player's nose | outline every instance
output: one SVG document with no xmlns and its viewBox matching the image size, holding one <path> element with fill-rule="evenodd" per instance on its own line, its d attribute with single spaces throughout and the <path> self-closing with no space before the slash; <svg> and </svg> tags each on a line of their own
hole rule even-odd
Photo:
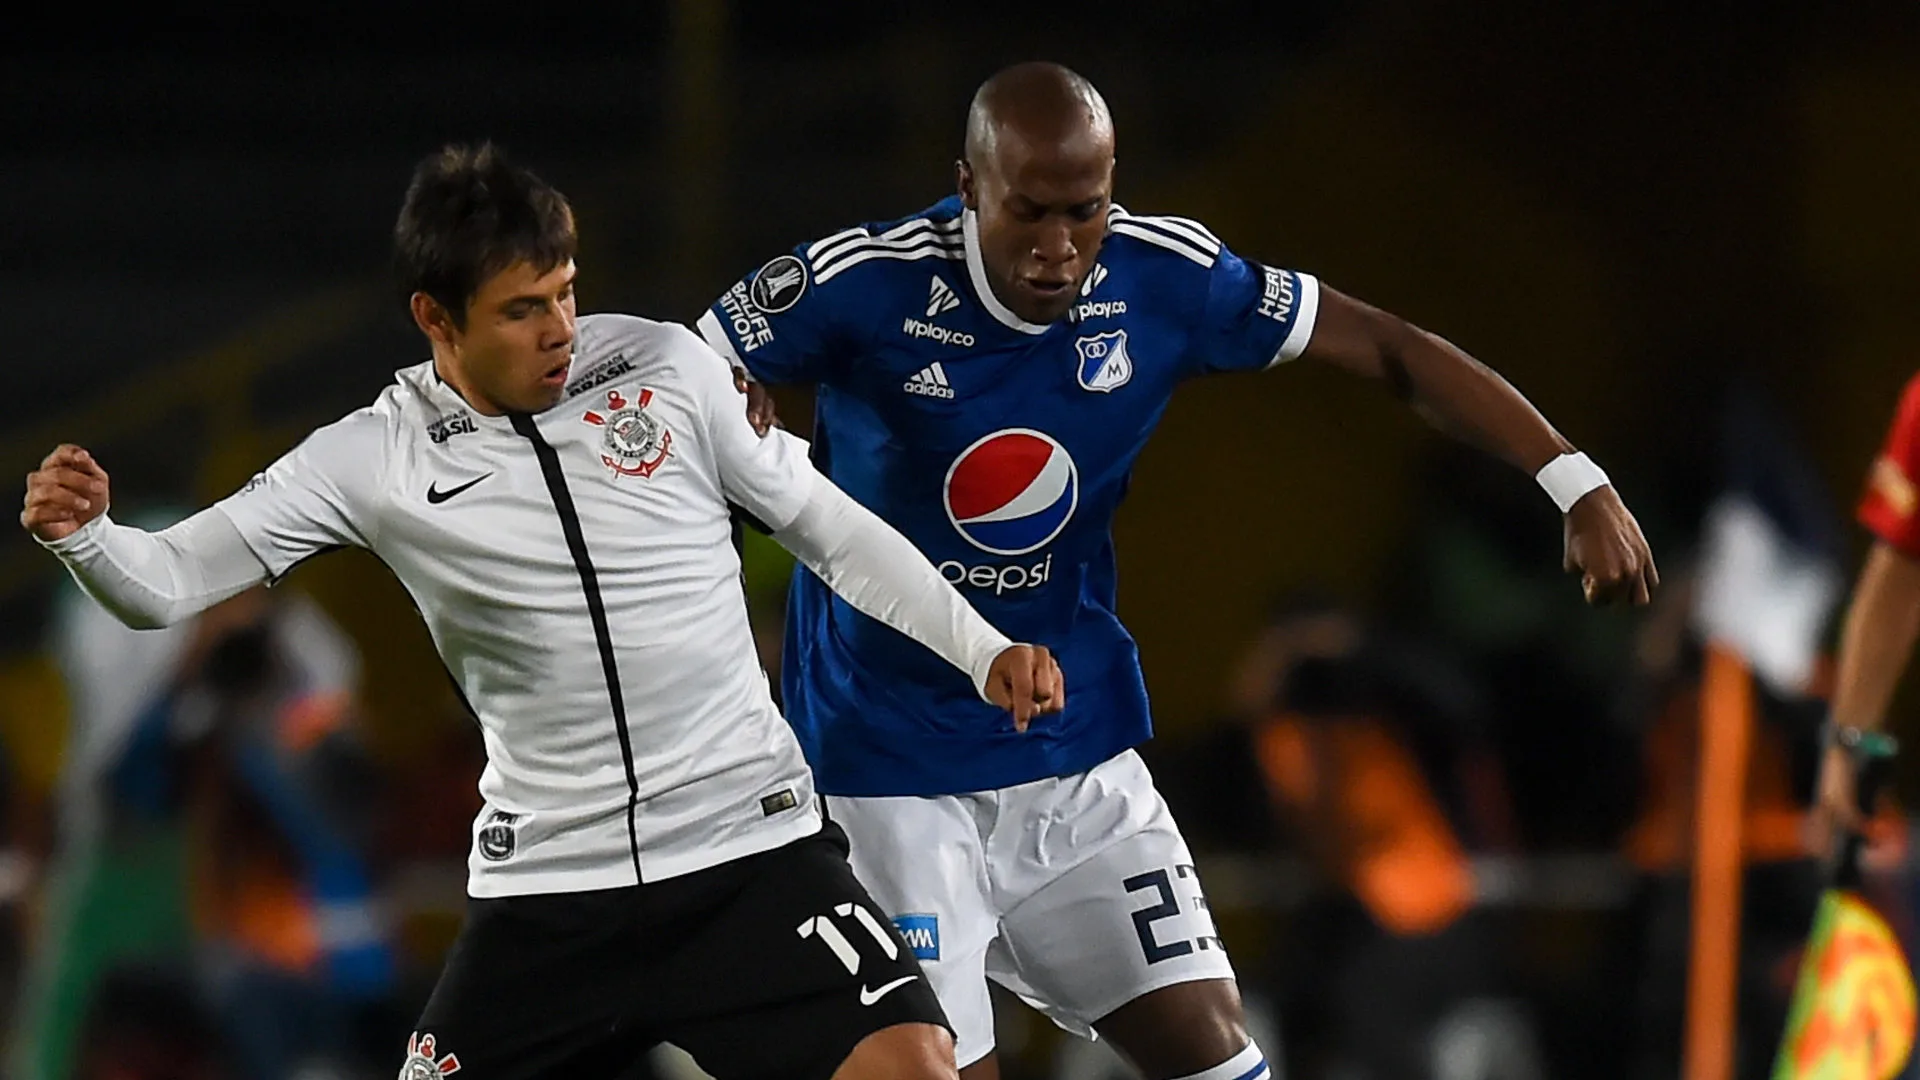
<svg viewBox="0 0 1920 1080">
<path fill-rule="evenodd" d="M 544 335 L 544 346 L 551 349 L 570 347 L 574 341 L 576 330 L 576 319 L 571 313 L 562 311 L 557 313 Z"/>
<path fill-rule="evenodd" d="M 1055 264 L 1071 262 L 1077 253 L 1071 231 L 1064 222 L 1043 224 L 1036 237 L 1033 252 L 1034 256 L 1042 262 Z"/>
</svg>

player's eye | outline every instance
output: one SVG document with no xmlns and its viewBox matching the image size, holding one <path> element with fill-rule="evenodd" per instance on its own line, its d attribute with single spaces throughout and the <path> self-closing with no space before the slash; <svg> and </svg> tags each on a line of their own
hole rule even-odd
<svg viewBox="0 0 1920 1080">
<path fill-rule="evenodd" d="M 1082 222 L 1092 221 L 1100 212 L 1103 200 L 1093 200 L 1071 207 L 1070 214 L 1076 220 Z"/>
</svg>

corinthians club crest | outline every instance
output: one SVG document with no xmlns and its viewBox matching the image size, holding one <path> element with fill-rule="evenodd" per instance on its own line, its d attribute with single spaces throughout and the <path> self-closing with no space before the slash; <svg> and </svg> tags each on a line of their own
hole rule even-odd
<svg viewBox="0 0 1920 1080">
<path fill-rule="evenodd" d="M 408 1055 L 398 1075 L 398 1080 L 440 1080 L 461 1070 L 461 1066 L 456 1056 L 450 1052 L 443 1057 L 436 1057 L 436 1037 L 430 1033 L 415 1033 L 408 1040 Z"/>
<path fill-rule="evenodd" d="M 643 388 L 631 403 L 617 389 L 606 392 L 607 415 L 589 409 L 583 421 L 604 429 L 602 461 L 618 475 L 650 477 L 670 454 L 671 434 L 647 409 L 653 397 L 653 390 Z"/>
<path fill-rule="evenodd" d="M 477 836 L 477 846 L 483 857 L 489 861 L 500 862 L 511 858 L 516 848 L 516 824 L 519 819 L 518 815 L 496 810 L 490 814 Z"/>
</svg>

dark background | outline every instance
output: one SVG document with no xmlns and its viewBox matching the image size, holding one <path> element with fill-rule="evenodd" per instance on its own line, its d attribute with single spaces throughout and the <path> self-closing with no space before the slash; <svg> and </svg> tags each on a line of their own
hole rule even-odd
<svg viewBox="0 0 1920 1080">
<path fill-rule="evenodd" d="M 1909 5 L 1522 4 L 1484 1 L 1131 6 L 689 3 L 484 19 L 253 17 L 92 33 L 10 36 L 0 77 L 0 314 L 14 331 L 0 402 L 5 458 L 24 469 L 55 439 L 126 439 L 128 452 L 108 453 L 123 504 L 164 492 L 212 496 L 310 425 L 374 395 L 389 370 L 422 354 L 382 290 L 386 233 L 412 161 L 442 141 L 491 137 L 564 188 L 580 206 L 586 305 L 688 319 L 734 277 L 797 240 L 921 207 L 948 190 L 966 98 L 983 74 L 1018 57 L 1056 57 L 1085 71 L 1112 100 L 1121 137 L 1120 196 L 1136 209 L 1194 215 L 1248 254 L 1300 267 L 1452 338 L 1509 375 L 1607 466 L 1650 526 L 1689 522 L 1705 480 L 1707 416 L 1728 379 L 1750 377 L 1782 408 L 1842 506 L 1855 490 L 1910 361 L 1920 166 L 1919 14 Z M 1182 611 L 1229 635 L 1243 629 L 1273 586 L 1314 581 L 1361 593 L 1379 578 L 1427 434 L 1367 387 L 1298 371 L 1193 387 L 1147 456 L 1121 528 L 1127 587 L 1158 695 L 1182 713 L 1206 704 L 1223 648 L 1184 620 L 1138 614 Z M 50 569 L 17 538 L 0 550 L 9 636 L 31 642 L 35 593 Z M 225 347 L 232 361 L 194 381 L 194 360 Z"/>
</svg>

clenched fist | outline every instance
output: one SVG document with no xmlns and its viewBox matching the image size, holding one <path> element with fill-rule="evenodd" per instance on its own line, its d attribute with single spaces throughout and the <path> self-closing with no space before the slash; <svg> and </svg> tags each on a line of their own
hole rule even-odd
<svg viewBox="0 0 1920 1080">
<path fill-rule="evenodd" d="M 1647 605 L 1660 580 L 1649 546 L 1636 520 L 1610 485 L 1597 488 L 1577 501 L 1565 515 L 1565 570 L 1580 573 L 1587 602 L 1599 605 L 1622 599 L 1635 606 Z"/>
<path fill-rule="evenodd" d="M 55 542 L 65 539 L 105 512 L 109 504 L 109 477 L 86 450 L 71 444 L 62 444 L 45 458 L 38 469 L 27 477 L 24 505 L 20 518 L 23 527 L 41 541 Z"/>
<path fill-rule="evenodd" d="M 992 703 L 1013 713 L 1016 730 L 1024 732 L 1035 716 L 1062 711 L 1065 700 L 1064 680 L 1060 668 L 1048 649 L 1041 646 L 1015 645 L 1000 652 L 991 666 L 986 685 L 987 696 Z"/>
</svg>

